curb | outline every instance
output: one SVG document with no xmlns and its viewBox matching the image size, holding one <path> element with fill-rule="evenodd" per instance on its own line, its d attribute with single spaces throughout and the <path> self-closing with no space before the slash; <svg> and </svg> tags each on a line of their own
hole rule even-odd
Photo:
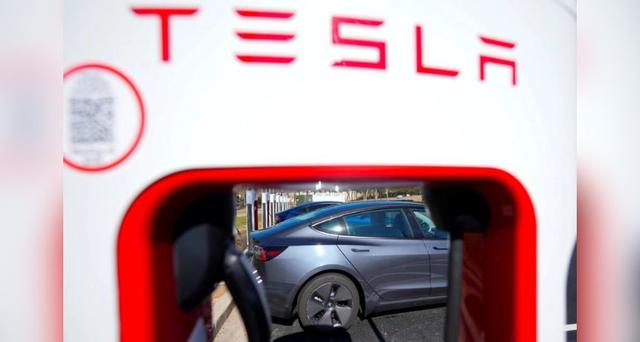
<svg viewBox="0 0 640 342">
<path fill-rule="evenodd" d="M 215 337 L 221 329 L 235 307 L 235 305 L 229 292 L 225 287 L 222 294 L 218 298 L 214 298 L 212 302 L 213 320 L 213 336 Z"/>
</svg>

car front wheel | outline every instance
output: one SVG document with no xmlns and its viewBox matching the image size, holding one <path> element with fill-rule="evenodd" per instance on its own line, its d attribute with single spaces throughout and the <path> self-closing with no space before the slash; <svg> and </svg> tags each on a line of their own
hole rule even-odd
<svg viewBox="0 0 640 342">
<path fill-rule="evenodd" d="M 324 329 L 339 328 L 348 329 L 353 323 L 356 318 L 359 307 L 359 294 L 356 287 L 350 279 L 343 275 L 335 273 L 326 273 L 316 277 L 305 285 L 301 291 L 298 300 L 298 315 L 302 328 L 315 328 Z"/>
</svg>

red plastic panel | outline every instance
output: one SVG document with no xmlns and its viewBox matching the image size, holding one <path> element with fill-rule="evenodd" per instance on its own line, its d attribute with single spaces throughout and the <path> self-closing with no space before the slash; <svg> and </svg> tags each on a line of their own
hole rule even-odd
<svg viewBox="0 0 640 342">
<path fill-rule="evenodd" d="M 212 188 L 243 183 L 259 184 L 328 181 L 352 182 L 393 181 L 428 181 L 431 187 L 455 183 L 471 187 L 481 192 L 490 201 L 492 216 L 488 232 L 465 235 L 465 250 L 460 340 L 509 341 L 536 341 L 536 220 L 531 200 L 521 183 L 507 172 L 490 168 L 409 166 L 300 166 L 296 167 L 267 167 L 200 169 L 179 172 L 158 180 L 141 193 L 134 201 L 123 219 L 118 239 L 117 255 L 120 315 L 120 335 L 122 341 L 183 341 L 187 339 L 197 319 L 197 312 L 185 313 L 177 307 L 172 261 L 172 223 L 188 203 Z"/>
</svg>

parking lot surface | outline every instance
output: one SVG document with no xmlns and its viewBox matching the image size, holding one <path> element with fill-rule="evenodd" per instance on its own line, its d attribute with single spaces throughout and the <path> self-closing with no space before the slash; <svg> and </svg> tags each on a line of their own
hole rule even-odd
<svg viewBox="0 0 640 342">
<path fill-rule="evenodd" d="M 298 320 L 291 322 L 274 322 L 272 330 L 272 340 L 277 342 L 298 341 L 396 341 L 419 341 L 434 342 L 443 340 L 443 336 L 446 306 L 435 306 L 418 310 L 387 313 L 363 319 L 359 318 L 349 330 L 335 334 L 305 333 L 300 326 Z"/>
</svg>

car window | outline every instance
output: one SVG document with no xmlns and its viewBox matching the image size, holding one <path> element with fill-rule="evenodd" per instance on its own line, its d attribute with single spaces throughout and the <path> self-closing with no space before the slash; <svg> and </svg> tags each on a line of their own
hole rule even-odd
<svg viewBox="0 0 640 342">
<path fill-rule="evenodd" d="M 315 225 L 314 228 L 315 228 L 321 231 L 332 234 L 338 234 L 342 235 L 345 234 L 346 230 L 345 228 L 342 220 L 338 218 Z"/>
<path fill-rule="evenodd" d="M 287 215 L 291 215 L 296 216 L 302 214 L 302 212 L 297 208 L 293 208 L 285 211 L 283 212 L 287 214 Z"/>
<path fill-rule="evenodd" d="M 302 213 L 299 209 L 295 208 L 283 212 L 285 217 L 288 218 L 297 216 L 302 214 Z"/>
<path fill-rule="evenodd" d="M 298 214 L 308 213 L 309 211 L 309 210 L 308 206 L 302 206 L 300 207 L 296 207 L 295 210 L 297 210 Z"/>
<path fill-rule="evenodd" d="M 306 205 L 305 210 L 308 212 L 316 210 L 322 208 L 322 205 L 318 204 L 311 204 L 307 206 Z"/>
<path fill-rule="evenodd" d="M 448 237 L 448 233 L 444 231 L 438 229 L 432 219 L 429 217 L 424 209 L 411 209 L 412 212 L 417 221 L 422 232 L 426 238 L 431 239 L 446 240 Z"/>
<path fill-rule="evenodd" d="M 316 204 L 311 207 L 310 210 L 316 210 L 327 207 L 332 206 L 332 204 L 322 203 L 324 204 Z"/>
<path fill-rule="evenodd" d="M 413 233 L 409 224 L 401 209 L 385 209 L 381 210 L 368 211 L 345 216 L 344 220 L 346 224 L 347 234 L 352 236 L 369 237 L 404 238 L 413 238 Z"/>
</svg>

